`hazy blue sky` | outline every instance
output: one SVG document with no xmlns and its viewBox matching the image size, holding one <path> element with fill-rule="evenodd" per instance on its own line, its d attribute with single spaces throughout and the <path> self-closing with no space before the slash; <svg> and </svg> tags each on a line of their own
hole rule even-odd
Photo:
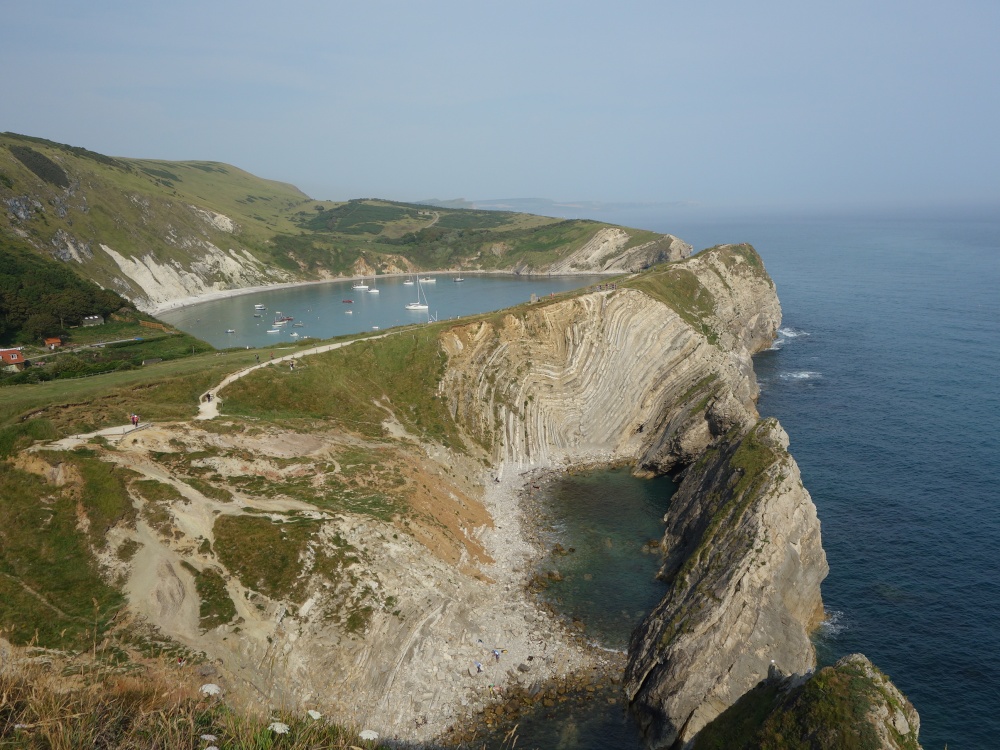
<svg viewBox="0 0 1000 750">
<path fill-rule="evenodd" d="M 294 183 L 316 198 L 378 196 L 398 199 L 539 197 L 607 201 L 686 201 L 708 206 L 787 206 L 1000 203 L 1000 7 L 996 0 L 900 0 L 656 2 L 271 2 L 125 2 L 32 0 L 5 4 L 0 32 L 0 127 L 121 156 L 226 161 L 262 176 Z"/>
</svg>

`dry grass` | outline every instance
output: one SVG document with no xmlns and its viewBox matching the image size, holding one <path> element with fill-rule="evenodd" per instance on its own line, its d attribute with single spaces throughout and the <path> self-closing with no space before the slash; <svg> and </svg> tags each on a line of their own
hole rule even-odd
<svg viewBox="0 0 1000 750">
<path fill-rule="evenodd" d="M 75 750 L 79 748 L 120 749 L 204 750 L 211 745 L 230 750 L 301 749 L 326 749 L 375 748 L 377 743 L 359 740 L 356 733 L 322 720 L 281 712 L 268 716 L 257 716 L 231 708 L 224 699 L 200 694 L 200 678 L 159 661 L 145 665 L 140 673 L 119 674 L 92 661 L 79 675 L 67 676 L 61 662 L 28 658 L 22 652 L 0 651 L 0 747 L 57 750 Z M 269 727 L 275 720 L 288 726 L 288 734 L 278 734 Z M 215 739 L 201 739 L 208 734 Z"/>
</svg>

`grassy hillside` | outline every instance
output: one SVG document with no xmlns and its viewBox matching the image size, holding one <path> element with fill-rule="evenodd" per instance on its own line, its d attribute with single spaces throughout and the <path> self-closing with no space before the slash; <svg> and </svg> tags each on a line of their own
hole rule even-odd
<svg viewBox="0 0 1000 750">
<path fill-rule="evenodd" d="M 291 185 L 259 178 L 232 166 L 216 162 L 178 162 L 110 157 L 81 148 L 11 133 L 1 133 L 0 146 L 0 238 L 18 238 L 40 255 L 56 258 L 77 273 L 150 309 L 162 302 L 207 291 L 330 276 L 459 268 L 539 271 L 583 246 L 607 225 L 590 221 L 568 221 L 513 212 L 436 207 L 371 199 L 342 202 L 315 201 Z M 653 233 L 626 229 L 633 245 L 659 237 Z"/>
</svg>

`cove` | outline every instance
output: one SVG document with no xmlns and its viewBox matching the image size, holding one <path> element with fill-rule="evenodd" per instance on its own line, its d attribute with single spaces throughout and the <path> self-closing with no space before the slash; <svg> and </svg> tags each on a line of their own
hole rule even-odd
<svg viewBox="0 0 1000 750">
<path fill-rule="evenodd" d="M 662 519 L 677 485 L 670 478 L 638 479 L 624 468 L 563 475 L 548 482 L 539 483 L 534 491 L 535 508 L 540 516 L 540 538 L 546 550 L 556 550 L 539 561 L 535 581 L 544 584 L 538 596 L 556 611 L 583 628 L 586 638 L 601 648 L 625 651 L 631 632 L 663 596 L 667 586 L 655 578 L 660 562 L 659 540 L 664 532 Z M 642 747 L 641 738 L 627 710 L 618 685 L 591 693 L 565 696 L 565 700 L 549 708 L 538 705 L 517 720 L 517 748 L 559 748 L 563 750 L 635 750 Z M 502 741 L 510 726 L 488 738 L 488 748 L 510 747 Z"/>
<path fill-rule="evenodd" d="M 413 278 L 399 276 L 366 278 L 367 289 L 355 289 L 351 280 L 269 289 L 232 297 L 207 301 L 159 313 L 160 319 L 219 348 L 281 346 L 306 337 L 320 339 L 424 322 L 431 318 L 441 320 L 495 311 L 529 301 L 533 295 L 539 298 L 596 284 L 608 283 L 608 276 L 527 276 L 471 274 L 462 278 L 452 274 L 423 274 L 435 281 L 421 284 L 419 292 L 428 304 L 428 311 L 407 311 L 406 304 L 416 300 L 417 284 L 405 284 Z M 280 326 L 273 325 L 280 312 L 294 320 Z M 266 309 L 256 310 L 254 305 L 261 305 Z"/>
</svg>

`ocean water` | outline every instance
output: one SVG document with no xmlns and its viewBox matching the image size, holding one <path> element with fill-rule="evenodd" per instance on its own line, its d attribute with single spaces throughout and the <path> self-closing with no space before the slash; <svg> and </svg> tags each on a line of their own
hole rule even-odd
<svg viewBox="0 0 1000 750">
<path fill-rule="evenodd" d="M 777 286 L 785 320 L 776 347 L 757 356 L 755 366 L 762 388 L 759 412 L 778 417 L 791 439 L 790 447 L 818 509 L 831 572 L 822 589 L 830 619 L 816 641 L 824 664 L 857 650 L 866 654 L 905 692 L 921 714 L 921 744 L 929 750 L 1000 747 L 1000 421 L 1000 214 L 958 216 L 794 218 L 673 225 L 670 230 L 699 247 L 744 240 L 756 246 Z"/>
</svg>

